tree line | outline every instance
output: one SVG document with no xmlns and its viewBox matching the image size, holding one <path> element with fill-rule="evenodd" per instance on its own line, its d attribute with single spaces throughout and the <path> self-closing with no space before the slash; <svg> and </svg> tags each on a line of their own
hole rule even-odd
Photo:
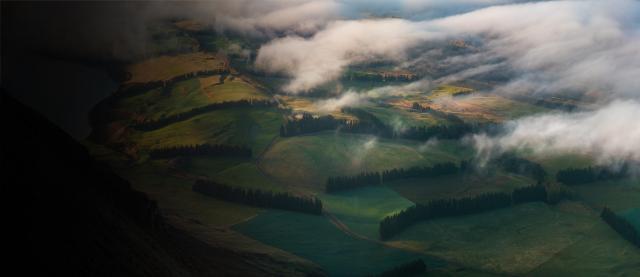
<svg viewBox="0 0 640 277">
<path fill-rule="evenodd" d="M 505 154 L 496 160 L 498 163 L 505 171 L 517 174 L 528 176 L 540 183 L 544 181 L 547 175 L 547 173 L 541 165 L 537 163 L 530 161 L 526 159 L 520 158 L 512 154 Z"/>
<path fill-rule="evenodd" d="M 170 124 L 182 121 L 198 115 L 217 110 L 230 108 L 247 107 L 270 107 L 278 105 L 275 101 L 267 100 L 253 100 L 226 101 L 219 103 L 214 103 L 192 109 L 188 111 L 164 117 L 154 120 L 147 120 L 133 125 L 133 128 L 142 131 L 149 131 L 161 128 Z"/>
<path fill-rule="evenodd" d="M 367 72 L 355 71 L 351 71 L 341 77 L 344 79 L 349 80 L 367 81 L 378 82 L 397 81 L 404 82 L 408 82 L 416 79 L 417 75 L 411 73 L 407 74 L 396 74 L 392 73 L 386 74 L 382 72 Z"/>
<path fill-rule="evenodd" d="M 382 176 L 384 182 L 391 181 L 401 179 L 413 178 L 436 177 L 447 175 L 452 175 L 457 174 L 461 172 L 466 169 L 468 162 L 463 160 L 459 166 L 451 162 L 439 163 L 429 167 L 427 166 L 422 167 L 416 166 L 405 169 L 403 168 L 387 170 L 383 171 Z"/>
<path fill-rule="evenodd" d="M 604 207 L 600 215 L 603 220 L 613 229 L 625 239 L 634 244 L 635 246 L 640 247 L 640 233 L 629 221 L 624 218 L 617 215 L 607 207 Z"/>
<path fill-rule="evenodd" d="M 479 129 L 473 125 L 462 122 L 464 123 L 442 125 L 422 126 L 414 126 L 410 127 L 401 134 L 400 138 L 415 140 L 427 140 L 432 138 L 445 139 L 459 139 L 472 132 Z"/>
<path fill-rule="evenodd" d="M 346 124 L 346 120 L 339 120 L 330 115 L 315 117 L 308 113 L 303 113 L 301 119 L 290 120 L 286 120 L 284 124 L 280 128 L 280 137 L 288 137 L 317 132 L 335 129 Z"/>
<path fill-rule="evenodd" d="M 620 170 L 612 170 L 608 168 L 602 167 L 573 168 L 558 171 L 556 175 L 556 180 L 563 183 L 567 185 L 575 185 L 599 181 L 607 180 L 611 180 L 623 178 L 628 175 L 628 168 L 625 164 Z"/>
<path fill-rule="evenodd" d="M 250 158 L 252 155 L 252 149 L 246 146 L 226 145 L 218 144 L 214 145 L 206 144 L 200 144 L 198 145 L 188 145 L 174 146 L 162 148 L 156 148 L 149 151 L 150 158 L 155 159 L 161 159 L 172 158 L 178 156 L 205 156 L 209 155 L 214 156 L 233 156 Z"/>
<path fill-rule="evenodd" d="M 420 221 L 444 217 L 466 215 L 497 209 L 508 207 L 516 204 L 536 201 L 547 202 L 547 197 L 546 188 L 540 184 L 528 187 L 520 188 L 515 190 L 511 193 L 487 193 L 469 197 L 433 200 L 425 204 L 417 204 L 398 213 L 384 218 L 379 225 L 379 232 L 381 239 L 388 239 L 404 230 L 406 228 Z"/>
<path fill-rule="evenodd" d="M 192 188 L 193 191 L 224 200 L 264 208 L 271 208 L 287 210 L 318 215 L 322 214 L 322 201 L 315 197 L 310 198 L 295 196 L 289 193 L 276 193 L 269 191 L 265 191 L 257 189 L 248 189 L 236 187 L 201 179 L 196 181 Z"/>
<path fill-rule="evenodd" d="M 339 191 L 357 188 L 367 186 L 380 185 L 382 181 L 381 176 L 379 172 L 364 172 L 354 176 L 346 176 L 328 177 L 326 184 L 326 189 L 325 189 L 327 193 L 334 193 Z"/>
<path fill-rule="evenodd" d="M 402 168 L 396 168 L 379 172 L 364 172 L 357 175 L 349 176 L 339 176 L 329 177 L 326 182 L 326 192 L 330 193 L 362 187 L 380 185 L 384 182 L 409 178 L 432 177 L 436 177 L 446 175 L 452 175 L 463 171 L 463 168 L 467 168 L 468 161 L 462 161 L 460 167 L 453 163 L 449 162 L 436 164 L 429 167 L 421 167 L 417 166 L 406 169 Z"/>
</svg>

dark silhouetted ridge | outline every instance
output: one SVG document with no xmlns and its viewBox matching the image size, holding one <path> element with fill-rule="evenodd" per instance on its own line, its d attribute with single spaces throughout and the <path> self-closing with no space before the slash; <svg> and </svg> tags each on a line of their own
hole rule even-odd
<svg viewBox="0 0 640 277">
<path fill-rule="evenodd" d="M 217 247 L 197 239 L 167 223 L 155 203 L 144 194 L 133 189 L 127 181 L 117 175 L 107 166 L 92 159 L 86 149 L 63 131 L 49 122 L 43 117 L 2 92 L 2 113 L 3 123 L 2 164 L 3 226 L 10 234 L 5 236 L 10 245 L 3 247 L 10 260 L 9 264 L 24 276 L 242 276 L 277 275 L 277 270 L 292 272 L 286 263 L 252 253 Z M 299 265 L 293 272 L 304 272 L 305 268 Z"/>
</svg>

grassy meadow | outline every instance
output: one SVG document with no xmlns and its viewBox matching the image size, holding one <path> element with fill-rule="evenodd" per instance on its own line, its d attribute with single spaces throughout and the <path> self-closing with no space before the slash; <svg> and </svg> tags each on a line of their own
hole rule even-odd
<svg viewBox="0 0 640 277">
<path fill-rule="evenodd" d="M 326 210 L 337 218 L 349 228 L 353 232 L 371 239 L 379 239 L 378 229 L 379 223 L 384 217 L 389 216 L 415 204 L 401 196 L 393 190 L 385 186 L 378 186 L 376 187 L 368 187 L 350 190 L 333 194 L 323 194 L 320 197 Z"/>
<path fill-rule="evenodd" d="M 278 111 L 273 108 L 236 108 L 212 111 L 148 132 L 136 132 L 131 138 L 140 146 L 147 149 L 180 145 L 199 144 L 207 143 L 212 144 L 223 144 L 246 145 L 251 147 L 255 155 L 262 152 L 278 134 L 282 118 Z"/>
<path fill-rule="evenodd" d="M 446 176 L 431 178 L 414 178 L 394 181 L 386 184 L 396 190 L 399 194 L 416 203 L 425 203 L 429 201 L 444 198 L 455 198 L 473 196 L 485 193 L 505 192 L 508 193 L 519 187 L 523 187 L 535 184 L 534 180 L 523 176 L 501 172 L 497 172 L 489 175 L 462 175 Z"/>
<path fill-rule="evenodd" d="M 376 274 L 420 257 L 432 267 L 445 266 L 442 262 L 424 255 L 388 247 L 376 242 L 354 238 L 338 229 L 325 216 L 317 216 L 277 210 L 269 210 L 246 222 L 236 225 L 233 229 L 266 244 L 279 248 L 316 263 L 324 268 L 330 276 L 363 276 L 371 274 Z"/>
<path fill-rule="evenodd" d="M 132 76 L 126 83 L 145 83 L 155 81 L 166 81 L 179 76 L 190 73 L 207 70 L 212 70 L 221 68 L 223 61 L 216 59 L 215 55 L 203 52 L 192 52 L 173 56 L 165 55 L 152 58 L 136 63 L 129 65 L 126 69 Z"/>
<path fill-rule="evenodd" d="M 279 139 L 264 155 L 261 161 L 262 168 L 269 174 L 285 183 L 303 186 L 311 186 L 317 189 L 323 189 L 326 179 L 331 176 L 352 175 L 367 171 L 379 171 L 395 168 L 404 168 L 414 166 L 426 166 L 440 162 L 456 162 L 471 156 L 471 151 L 462 146 L 454 147 L 458 143 L 450 141 L 441 141 L 434 146 L 415 141 L 381 139 L 365 135 L 346 134 L 335 132 L 322 132 L 315 134 Z"/>
</svg>

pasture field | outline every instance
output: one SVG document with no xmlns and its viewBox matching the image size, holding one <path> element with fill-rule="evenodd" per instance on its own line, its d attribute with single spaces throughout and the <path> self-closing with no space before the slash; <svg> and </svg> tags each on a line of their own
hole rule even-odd
<svg viewBox="0 0 640 277">
<path fill-rule="evenodd" d="M 629 179 L 603 181 L 591 183 L 569 186 L 581 199 L 590 205 L 599 210 L 604 206 L 606 206 L 615 211 L 621 211 L 640 207 L 640 180 L 633 178 L 627 178 Z"/>
<path fill-rule="evenodd" d="M 300 113 L 304 112 L 316 115 L 324 115 L 328 112 L 320 110 L 312 98 L 284 95 L 286 96 L 278 96 L 278 100 L 282 103 L 284 107 L 289 108 L 296 113 Z M 327 113 L 337 119 L 353 120 L 357 120 L 357 118 L 349 114 L 343 113 L 339 110 L 335 110 Z"/>
<path fill-rule="evenodd" d="M 584 232 L 582 238 L 556 253 L 549 259 L 527 274 L 530 276 L 573 276 L 640 276 L 640 249 L 625 240 L 605 223 L 597 218 L 589 229 Z"/>
<path fill-rule="evenodd" d="M 375 187 L 367 187 L 349 190 L 333 194 L 324 194 L 320 196 L 323 203 L 324 208 L 349 227 L 354 232 L 372 239 L 378 239 L 379 235 L 378 231 L 379 223 L 384 217 L 394 214 L 404 209 L 413 205 L 413 202 L 407 200 L 391 189 L 385 186 L 377 186 Z"/>
<path fill-rule="evenodd" d="M 194 108 L 205 106 L 209 104 L 250 99 L 259 100 L 264 100 L 270 98 L 259 90 L 239 78 L 227 78 L 222 84 L 220 81 L 221 75 L 216 75 L 207 77 L 194 78 L 178 82 L 171 87 L 169 92 L 165 92 L 162 88 L 155 88 L 143 94 L 131 96 L 120 100 L 119 107 L 121 109 L 126 110 L 146 119 L 151 119 L 155 120 L 164 117 L 186 112 Z"/>
<path fill-rule="evenodd" d="M 510 99 L 496 94 L 478 93 L 474 93 L 472 89 L 454 86 L 441 86 L 428 93 L 422 93 L 410 95 L 403 97 L 394 97 L 386 100 L 387 103 L 399 109 L 404 110 L 410 109 L 413 103 L 418 103 L 438 111 L 455 115 L 469 122 L 501 122 L 547 111 L 548 109 L 524 102 Z"/>
<path fill-rule="evenodd" d="M 278 210 L 269 210 L 248 221 L 234 226 L 233 229 L 261 242 L 284 250 L 293 254 L 309 260 L 323 267 L 330 276 L 364 276 L 370 274 L 376 274 L 420 257 L 430 266 L 435 267 L 444 265 L 440 261 L 418 254 L 384 246 L 372 241 L 358 239 L 350 236 L 338 229 L 324 216 L 317 216 Z"/>
<path fill-rule="evenodd" d="M 468 121 L 477 122 L 501 122 L 521 117 L 540 113 L 546 110 L 546 109 L 526 103 L 513 100 L 497 95 L 479 94 L 452 98 L 440 98 L 430 105 L 432 108 L 440 111 L 454 114 Z"/>
<path fill-rule="evenodd" d="M 193 117 L 183 121 L 168 125 L 162 128 L 146 132 L 137 132 L 132 135 L 132 140 L 145 149 L 180 145 L 201 144 L 222 144 L 245 145 L 252 147 L 254 155 L 261 153 L 278 134 L 282 118 L 278 111 L 274 108 L 233 108 L 213 111 Z"/>
<path fill-rule="evenodd" d="M 455 96 L 463 94 L 471 93 L 474 91 L 472 88 L 460 86 L 452 85 L 440 85 L 431 91 L 429 97 L 433 99 L 449 96 Z"/>
<path fill-rule="evenodd" d="M 160 56 L 165 54 L 184 53 L 196 52 L 200 50 L 200 45 L 197 39 L 185 34 L 179 30 L 175 24 L 166 22 L 164 23 L 147 25 L 147 31 L 151 39 L 143 45 L 144 49 L 144 55 L 148 57 L 153 57 Z"/>
<path fill-rule="evenodd" d="M 409 228 L 392 239 L 390 243 L 414 249 L 471 267 L 498 273 L 513 275 L 523 275 L 537 268 L 578 243 L 596 239 L 598 235 L 591 232 L 595 225 L 603 225 L 597 215 L 590 213 L 588 208 L 582 207 L 581 213 L 567 212 L 560 208 L 553 207 L 543 203 L 527 203 L 508 208 L 472 215 L 439 219 L 421 222 Z M 613 264 L 628 263 L 627 259 Z M 589 256 L 589 252 L 583 252 L 582 255 Z"/>
<path fill-rule="evenodd" d="M 286 186 L 279 183 L 262 173 L 253 160 L 244 158 L 226 157 L 192 157 L 190 158 L 183 158 L 182 165 L 178 166 L 179 169 L 192 175 L 201 176 L 216 182 L 229 185 L 236 187 L 241 187 L 251 189 L 258 189 L 266 191 L 283 192 L 290 191 L 294 192 L 296 190 L 290 189 Z"/>
<path fill-rule="evenodd" d="M 206 78 L 200 78 L 201 89 L 211 103 L 216 103 L 230 101 L 236 101 L 249 99 L 256 100 L 268 100 L 270 97 L 263 93 L 253 86 L 240 78 L 233 77 L 228 77 L 223 84 L 216 84 L 217 81 L 215 76 L 212 76 L 213 80 L 209 80 Z"/>
<path fill-rule="evenodd" d="M 442 85 L 437 87 L 430 91 L 421 92 L 421 93 L 396 96 L 389 97 L 390 103 L 392 103 L 396 106 L 410 108 L 415 101 L 421 104 L 428 104 L 432 103 L 437 99 L 446 98 L 451 99 L 455 96 L 459 96 L 469 94 L 473 92 L 473 89 L 465 87 L 456 86 L 450 85 Z"/>
<path fill-rule="evenodd" d="M 365 106 L 360 108 L 370 113 L 383 122 L 385 125 L 393 127 L 395 131 L 401 132 L 404 128 L 414 127 L 429 126 L 448 123 L 446 121 L 438 117 L 428 113 L 411 112 L 406 108 L 401 109 L 397 107 Z"/>
<path fill-rule="evenodd" d="M 331 176 L 353 175 L 366 171 L 381 171 L 387 169 L 430 165 L 435 163 L 448 161 L 455 162 L 468 158 L 472 155 L 471 151 L 458 143 L 449 141 L 441 141 L 435 145 L 431 145 L 414 141 L 381 139 L 365 135 L 346 134 L 329 131 L 314 134 L 280 139 L 265 153 L 261 162 L 264 170 L 270 175 L 288 184 L 299 186 L 309 185 L 318 190 L 323 190 L 327 178 Z M 453 147 L 454 143 L 460 147 Z"/>
<path fill-rule="evenodd" d="M 469 196 L 473 196 L 484 193 L 505 192 L 511 192 L 516 188 L 523 187 L 535 184 L 535 180 L 519 175 L 502 172 L 497 172 L 485 175 L 456 175 L 431 178 L 416 178 L 392 181 L 384 184 L 391 187 L 401 195 L 414 202 L 419 203 L 424 203 L 433 200 L 444 198 L 456 198 Z"/>
<path fill-rule="evenodd" d="M 222 67 L 223 61 L 217 59 L 215 55 L 202 52 L 196 52 L 170 56 L 160 56 L 148 59 L 141 62 L 130 65 L 125 70 L 131 74 L 131 78 L 125 83 L 146 83 L 154 81 L 164 81 L 169 80 L 175 77 L 190 73 L 207 70 L 214 70 Z"/>
<path fill-rule="evenodd" d="M 252 189 L 258 189 L 266 191 L 284 192 L 287 191 L 287 187 L 281 185 L 270 178 L 269 178 L 259 171 L 255 163 L 249 162 L 245 162 L 219 172 L 212 176 L 212 180 L 222 183 Z"/>
<path fill-rule="evenodd" d="M 533 153 L 522 153 L 523 157 L 530 160 L 540 164 L 545 170 L 548 174 L 550 179 L 555 180 L 555 176 L 558 171 L 569 168 L 583 168 L 594 165 L 593 159 L 586 155 L 565 153 L 561 155 L 550 153 L 545 154 L 547 155 L 541 155 Z"/>
<path fill-rule="evenodd" d="M 183 170 L 195 175 L 207 177 L 211 177 L 226 169 L 245 163 L 250 162 L 250 159 L 239 157 L 219 157 L 197 156 L 195 157 L 181 157 L 179 162 L 174 165 L 177 169 Z"/>
<path fill-rule="evenodd" d="M 219 200 L 198 193 L 191 190 L 194 180 L 186 177 L 181 177 L 179 172 L 167 167 L 165 161 L 148 161 L 143 164 L 126 166 L 116 169 L 119 174 L 130 182 L 134 188 L 147 194 L 153 199 L 156 200 L 163 213 L 181 217 L 185 219 L 211 226 L 228 226 L 245 220 L 257 214 L 261 209 Z"/>
<path fill-rule="evenodd" d="M 619 212 L 617 214 L 623 217 L 627 220 L 640 232 L 640 209 L 639 207 L 635 207 L 630 209 Z"/>
</svg>

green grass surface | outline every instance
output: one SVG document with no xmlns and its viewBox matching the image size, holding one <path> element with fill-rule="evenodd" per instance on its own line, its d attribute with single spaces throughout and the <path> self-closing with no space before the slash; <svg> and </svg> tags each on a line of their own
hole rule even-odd
<svg viewBox="0 0 640 277">
<path fill-rule="evenodd" d="M 428 113 L 411 112 L 407 110 L 403 110 L 396 107 L 388 106 L 390 107 L 368 106 L 366 107 L 362 107 L 362 109 L 372 114 L 377 118 L 381 120 L 385 125 L 393 127 L 395 131 L 401 132 L 403 129 L 411 127 L 429 126 L 446 123 L 446 122 L 439 118 Z"/>
<path fill-rule="evenodd" d="M 203 92 L 209 99 L 209 101 L 215 103 L 227 101 L 237 101 L 247 99 L 254 99 L 259 100 L 268 99 L 268 96 L 261 92 L 257 89 L 239 78 L 229 77 L 224 82 L 224 84 L 218 85 L 205 83 L 201 83 Z"/>
<path fill-rule="evenodd" d="M 254 163 L 246 162 L 226 169 L 212 176 L 213 180 L 218 182 L 246 188 L 257 189 L 269 191 L 287 191 L 287 187 L 283 186 L 261 173 Z"/>
<path fill-rule="evenodd" d="M 469 122 L 500 122 L 525 116 L 536 114 L 546 111 L 548 109 L 522 102 L 513 100 L 499 95 L 482 93 L 473 93 L 469 95 L 459 96 L 453 97 L 456 91 L 455 89 L 448 89 L 444 90 L 436 90 L 431 93 L 426 93 L 411 95 L 404 98 L 391 101 L 396 105 L 409 107 L 413 102 L 417 102 L 423 105 L 427 105 L 436 110 L 452 114 L 464 119 Z"/>
<path fill-rule="evenodd" d="M 568 154 L 556 155 L 552 154 L 548 155 L 537 155 L 529 153 L 523 153 L 524 158 L 529 159 L 540 164 L 547 172 L 548 176 L 551 180 L 555 180 L 555 176 L 558 171 L 569 168 L 583 168 L 594 165 L 591 158 L 585 155 L 573 154 Z"/>
<path fill-rule="evenodd" d="M 281 121 L 281 116 L 275 108 L 235 108 L 214 111 L 193 117 L 184 121 L 172 124 L 159 129 L 147 132 L 138 132 L 131 137 L 140 146 L 147 149 L 151 148 L 193 144 L 223 144 L 246 145 L 251 147 L 255 155 L 259 154 L 278 134 Z"/>
<path fill-rule="evenodd" d="M 260 209 L 219 200 L 192 191 L 193 180 L 178 177 L 174 175 L 171 169 L 167 169 L 161 161 L 153 161 L 142 165 L 132 166 L 116 169 L 119 174 L 131 182 L 134 188 L 146 193 L 153 199 L 157 201 L 162 212 L 171 214 L 211 226 L 225 226 L 234 224 L 245 220 L 257 214 Z"/>
<path fill-rule="evenodd" d="M 176 167 L 180 169 L 195 175 L 210 177 L 214 176 L 225 169 L 229 168 L 245 163 L 250 162 L 250 159 L 239 157 L 191 157 L 187 158 L 180 158 L 186 160 Z"/>
<path fill-rule="evenodd" d="M 374 242 L 353 238 L 342 232 L 329 222 L 326 217 L 276 210 L 270 210 L 260 214 L 251 220 L 235 226 L 233 229 L 266 244 L 271 245 L 309 260 L 318 264 L 324 268 L 330 276 L 363 276 L 369 274 L 375 274 L 420 257 L 432 266 L 434 261 L 421 255 L 392 248 L 389 248 Z"/>
<path fill-rule="evenodd" d="M 640 179 L 631 178 L 629 179 L 604 181 L 578 185 L 570 186 L 570 188 L 576 192 L 579 197 L 597 209 L 601 209 L 604 205 L 615 211 L 620 211 L 635 208 L 640 208 Z"/>
<path fill-rule="evenodd" d="M 472 175 L 459 175 L 445 176 L 434 178 L 416 178 L 393 181 L 385 184 L 392 187 L 402 195 L 410 200 L 418 203 L 422 203 L 437 199 L 446 198 L 453 198 L 469 196 L 474 196 L 482 193 L 505 192 L 511 192 L 515 188 L 527 186 L 536 183 L 532 179 L 518 175 L 499 172 L 494 174 L 486 176 Z"/>
<path fill-rule="evenodd" d="M 470 157 L 472 153 L 470 149 L 456 142 L 448 141 L 442 141 L 435 145 L 426 145 L 420 142 L 413 141 L 378 139 L 365 135 L 339 134 L 335 132 L 324 132 L 311 135 L 293 137 L 280 140 L 265 153 L 262 163 L 266 172 L 286 183 L 301 186 L 312 186 L 322 191 L 327 177 L 332 176 L 357 174 L 364 171 L 380 171 L 386 169 L 415 166 L 417 165 L 424 166 L 439 162 L 451 161 L 456 162 Z"/>
<path fill-rule="evenodd" d="M 131 74 L 131 79 L 127 80 L 126 83 L 145 83 L 155 81 L 163 81 L 167 80 L 190 73 L 206 70 L 210 70 L 220 68 L 223 62 L 210 53 L 197 52 L 174 55 L 166 55 L 153 57 L 127 66 L 125 70 Z"/>
<path fill-rule="evenodd" d="M 379 235 L 378 231 L 379 223 L 384 217 L 394 214 L 414 204 L 391 189 L 383 186 L 378 187 L 368 187 L 350 190 L 334 194 L 324 194 L 320 197 L 323 202 L 324 208 L 349 227 L 352 231 L 372 239 L 378 239 Z"/>
<path fill-rule="evenodd" d="M 395 237 L 393 243 L 423 251 L 469 266 L 499 273 L 520 275 L 529 272 L 547 261 L 566 248 L 577 242 L 588 238 L 587 234 L 592 227 L 600 222 L 597 215 L 589 214 L 587 209 L 579 214 L 566 212 L 549 206 L 543 203 L 531 203 L 474 215 L 446 218 L 422 222 L 409 228 Z"/>
<path fill-rule="evenodd" d="M 625 240 L 601 220 L 595 220 L 591 228 L 585 230 L 582 238 L 556 253 L 548 260 L 529 273 L 530 276 L 634 276 L 640 276 L 640 249 Z M 547 245 L 553 242 L 551 241 L 546 242 Z"/>
<path fill-rule="evenodd" d="M 123 99 L 118 103 L 118 108 L 131 112 L 148 119 L 156 119 L 181 113 L 210 104 L 228 101 L 236 101 L 246 99 L 267 99 L 266 95 L 247 83 L 237 78 L 233 80 L 228 79 L 222 84 L 217 83 L 221 76 L 217 75 L 209 77 L 194 78 L 175 83 L 171 88 L 169 92 L 165 92 L 162 88 L 157 88 L 142 94 L 129 97 Z"/>
<path fill-rule="evenodd" d="M 619 212 L 618 214 L 627 220 L 640 232 L 640 207 L 635 207 L 637 208 L 633 208 Z"/>
</svg>

